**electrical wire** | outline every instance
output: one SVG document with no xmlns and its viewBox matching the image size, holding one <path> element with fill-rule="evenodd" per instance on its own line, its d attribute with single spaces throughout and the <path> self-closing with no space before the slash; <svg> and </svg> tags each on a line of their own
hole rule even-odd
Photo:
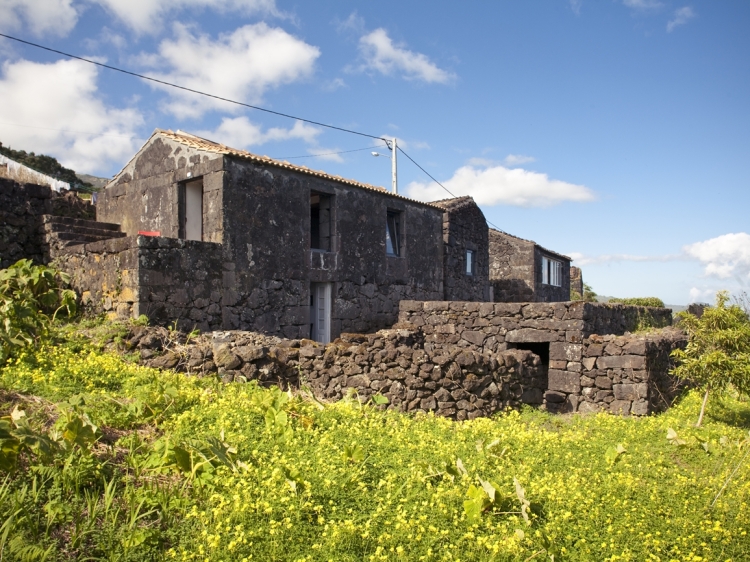
<svg viewBox="0 0 750 562">
<path fill-rule="evenodd" d="M 324 156 L 341 154 L 359 151 L 368 150 L 375 148 L 379 148 L 379 146 L 372 146 L 368 147 L 350 150 L 335 152 L 314 154 L 298 156 L 294 156 L 274 157 L 274 159 L 281 160 L 285 160 L 303 158 L 312 158 L 320 156 Z"/>
<path fill-rule="evenodd" d="M 375 139 L 380 140 L 387 140 L 381 137 L 319 122 L 302 118 L 260 107 L 233 100 L 216 95 L 186 87 L 116 67 L 78 56 L 5 34 L 0 33 L 0 36 L 12 40 L 41 49 L 98 66 L 160 84 L 237 105 L 296 120 L 327 128 Z"/>
<path fill-rule="evenodd" d="M 390 141 L 380 136 L 373 135 L 315 121 L 237 101 L 172 83 L 109 65 L 35 43 L 2 33 L 0 33 L 0 37 L 8 39 L 54 53 L 128 75 L 163 85 L 237 105 L 279 116 L 297 120 L 322 127 L 383 141 L 390 147 Z M 416 166 L 455 199 L 456 196 L 399 147 L 397 148 Z"/>
<path fill-rule="evenodd" d="M 436 179 L 405 152 L 401 147 L 397 147 L 400 152 L 405 156 L 415 165 L 430 178 L 448 193 L 454 198 L 458 197 L 449 190 L 441 183 Z"/>
</svg>

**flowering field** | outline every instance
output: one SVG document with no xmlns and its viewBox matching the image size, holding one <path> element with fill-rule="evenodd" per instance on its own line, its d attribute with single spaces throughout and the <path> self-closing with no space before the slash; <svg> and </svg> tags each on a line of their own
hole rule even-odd
<svg viewBox="0 0 750 562">
<path fill-rule="evenodd" d="M 702 429 L 693 428 L 701 397 L 691 393 L 667 414 L 640 419 L 604 415 L 560 417 L 530 410 L 459 423 L 429 416 L 406 416 L 352 400 L 323 405 L 304 393 L 291 396 L 278 390 L 146 369 L 85 343 L 67 342 L 25 352 L 0 370 L 0 413 L 4 479 L 0 492 L 0 559 L 17 560 L 347 560 L 663 560 L 750 560 L 750 438 L 750 404 L 728 397 L 714 399 Z"/>
</svg>

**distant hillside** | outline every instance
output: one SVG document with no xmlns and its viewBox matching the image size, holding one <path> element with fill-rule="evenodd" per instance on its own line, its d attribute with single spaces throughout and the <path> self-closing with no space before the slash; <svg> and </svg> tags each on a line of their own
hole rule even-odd
<svg viewBox="0 0 750 562">
<path fill-rule="evenodd" d="M 91 175 L 87 174 L 76 174 L 79 179 L 85 184 L 90 184 L 95 190 L 99 190 L 103 189 L 110 180 L 110 178 L 104 178 Z"/>
<path fill-rule="evenodd" d="M 673 313 L 681 312 L 688 309 L 686 305 L 679 305 L 665 304 L 666 308 L 672 309 Z M 617 297 L 601 295 L 597 295 L 597 302 L 605 303 L 612 299 Z"/>
<path fill-rule="evenodd" d="M 0 141 L 0 154 L 9 158 L 34 170 L 70 184 L 72 189 L 83 191 L 90 191 L 94 190 L 93 184 L 79 178 L 74 171 L 61 165 L 56 158 L 49 156 L 21 150 L 17 150 L 4 146 Z"/>
</svg>

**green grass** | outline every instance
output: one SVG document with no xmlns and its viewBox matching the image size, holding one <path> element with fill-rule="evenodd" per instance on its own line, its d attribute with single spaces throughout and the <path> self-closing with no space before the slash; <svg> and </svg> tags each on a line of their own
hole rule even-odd
<svg viewBox="0 0 750 562">
<path fill-rule="evenodd" d="M 741 463 L 749 448 L 750 404 L 728 396 L 712 402 L 704 428 L 693 428 L 701 398 L 691 393 L 664 415 L 638 419 L 609 416 L 553 416 L 531 409 L 460 423 L 430 416 L 408 416 L 346 401 L 329 405 L 248 384 L 231 384 L 140 367 L 84 342 L 67 341 L 22 354 L 0 370 L 0 415 L 23 409 L 33 431 L 60 444 L 55 454 L 45 459 L 26 449 L 15 471 L 6 476 L 0 488 L 0 552 L 1 560 L 337 560 L 562 560 L 750 560 L 750 458 Z M 62 431 L 85 415 L 97 429 L 95 440 L 65 441 Z M 514 478 L 523 486 L 530 513 L 529 523 L 524 520 Z M 478 518 L 466 515 L 479 508 Z"/>
</svg>

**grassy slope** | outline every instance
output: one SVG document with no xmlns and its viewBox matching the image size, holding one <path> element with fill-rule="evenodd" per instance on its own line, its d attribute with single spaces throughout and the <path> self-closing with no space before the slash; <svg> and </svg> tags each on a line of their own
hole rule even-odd
<svg viewBox="0 0 750 562">
<path fill-rule="evenodd" d="M 665 415 L 639 419 L 620 418 L 607 415 L 560 417 L 529 410 L 460 424 L 431 416 L 407 416 L 346 402 L 324 406 L 297 397 L 284 405 L 281 395 L 246 384 L 228 384 L 139 367 L 83 343 L 66 343 L 25 354 L 0 371 L 3 416 L 20 404 L 35 426 L 47 429 L 72 395 L 84 394 L 84 409 L 103 433 L 92 454 L 76 450 L 68 463 L 42 469 L 33 454 L 0 490 L 0 523 L 10 521 L 1 547 L 18 553 L 25 543 L 48 549 L 48 559 L 81 559 L 88 557 L 124 560 L 546 560 L 552 552 L 559 560 L 750 560 L 750 459 L 740 466 L 713 507 L 712 500 L 748 450 L 749 405 L 729 398 L 711 405 L 705 428 L 693 429 L 700 398 L 692 393 Z M 236 458 L 209 470 L 196 470 L 195 478 L 176 467 L 163 448 L 166 441 L 193 453 L 220 435 L 225 443 L 238 449 Z M 492 481 L 497 490 L 496 502 L 476 521 L 467 520 L 464 506 L 470 486 L 480 479 Z M 513 482 L 516 476 L 531 503 L 531 525 L 523 521 Z M 680 446 L 665 438 L 671 427 L 686 444 Z M 274 398 L 283 416 L 269 409 Z M 620 443 L 627 452 L 616 456 L 614 449 Z M 454 468 L 460 458 L 467 475 Z"/>
</svg>

